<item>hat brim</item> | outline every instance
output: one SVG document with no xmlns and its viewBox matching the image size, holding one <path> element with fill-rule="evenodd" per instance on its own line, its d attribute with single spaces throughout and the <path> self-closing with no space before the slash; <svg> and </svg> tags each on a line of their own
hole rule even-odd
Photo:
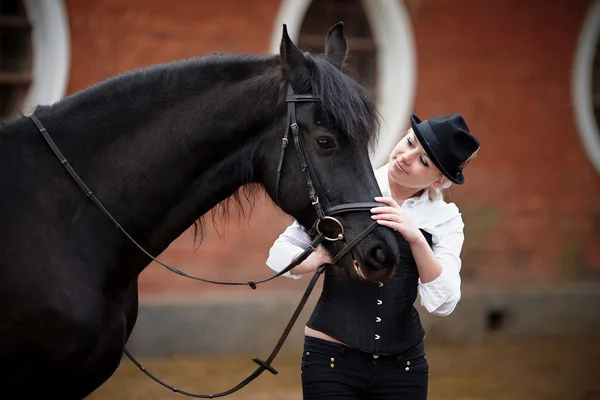
<svg viewBox="0 0 600 400">
<path fill-rule="evenodd" d="M 464 183 L 465 179 L 463 173 L 461 172 L 457 175 L 450 174 L 444 167 L 433 151 L 430 143 L 438 141 L 426 120 L 424 124 L 414 113 L 410 118 L 412 128 L 419 142 L 426 152 L 432 161 L 444 176 L 454 183 L 460 185 Z M 421 124 L 420 127 L 417 125 Z"/>
</svg>

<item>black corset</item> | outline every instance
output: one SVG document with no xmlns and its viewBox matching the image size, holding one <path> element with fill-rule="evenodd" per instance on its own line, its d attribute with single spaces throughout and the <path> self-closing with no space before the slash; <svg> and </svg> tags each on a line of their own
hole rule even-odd
<svg viewBox="0 0 600 400">
<path fill-rule="evenodd" d="M 401 236 L 397 234 L 401 260 L 392 278 L 384 283 L 376 283 L 361 281 L 350 281 L 336 276 L 330 268 L 326 269 L 322 293 L 307 324 L 311 328 L 324 333 L 354 348 L 370 353 L 383 355 L 398 353 L 413 346 L 422 340 L 425 334 L 417 311 L 413 305 L 417 296 L 418 270 L 409 245 Z M 430 247 L 432 242 L 430 233 L 422 231 Z"/>
</svg>

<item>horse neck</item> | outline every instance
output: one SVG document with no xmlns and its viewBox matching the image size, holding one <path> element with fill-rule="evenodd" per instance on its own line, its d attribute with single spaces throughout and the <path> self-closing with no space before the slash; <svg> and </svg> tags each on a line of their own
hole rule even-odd
<svg viewBox="0 0 600 400">
<path fill-rule="evenodd" d="M 276 121 L 284 118 L 282 79 L 278 71 L 276 59 L 269 58 L 219 66 L 210 65 L 202 67 L 193 62 L 184 63 L 178 68 L 135 73 L 123 78 L 123 82 L 107 82 L 86 93 L 66 99 L 63 106 L 56 109 L 57 122 L 48 128 L 49 132 L 59 132 L 57 141 L 67 158 L 74 158 L 81 167 L 82 177 L 113 216 L 152 254 L 159 254 L 200 217 L 243 185 L 254 181 L 256 152 L 264 135 Z M 130 246 L 123 237 L 114 252 L 131 254 L 123 260 L 136 276 L 150 261 L 139 250 Z M 58 120 L 70 127 L 68 132 L 60 128 Z M 222 78 L 217 81 L 211 80 L 218 75 Z M 142 74 L 154 74 L 151 79 Z"/>
</svg>

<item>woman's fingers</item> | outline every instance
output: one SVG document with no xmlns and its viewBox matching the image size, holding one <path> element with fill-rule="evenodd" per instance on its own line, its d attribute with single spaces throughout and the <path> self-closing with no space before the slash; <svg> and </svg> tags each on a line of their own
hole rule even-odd
<svg viewBox="0 0 600 400">
<path fill-rule="evenodd" d="M 376 197 L 373 199 L 377 202 L 381 202 L 387 204 L 392 207 L 397 208 L 399 208 L 400 207 L 396 201 L 393 198 L 389 197 Z"/>
<path fill-rule="evenodd" d="M 401 215 L 394 213 L 387 213 L 383 214 L 375 214 L 371 216 L 372 219 L 377 220 L 387 220 L 396 222 L 400 222 L 403 220 L 402 215 Z"/>
</svg>

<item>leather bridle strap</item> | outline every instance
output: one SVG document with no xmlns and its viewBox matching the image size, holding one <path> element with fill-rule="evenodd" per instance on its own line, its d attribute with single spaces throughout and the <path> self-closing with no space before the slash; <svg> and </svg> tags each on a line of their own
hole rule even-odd
<svg viewBox="0 0 600 400">
<path fill-rule="evenodd" d="M 256 357 L 252 358 L 255 363 L 259 365 L 251 374 L 237 385 L 230 389 L 219 393 L 209 394 L 198 394 L 187 392 L 172 386 L 161 380 L 152 374 L 129 353 L 127 349 L 123 349 L 126 355 L 143 373 L 161 385 L 175 392 L 194 398 L 209 398 L 209 399 L 226 396 L 240 390 L 259 376 L 266 370 L 277 376 L 278 372 L 271 364 L 279 352 L 311 294 L 320 276 L 326 268 L 328 264 L 324 264 L 318 267 L 307 287 L 301 299 L 279 339 L 268 358 L 264 361 Z M 362 239 L 378 226 L 378 223 L 374 222 L 343 248 L 333 259 L 332 264 L 335 264 Z M 308 251 L 308 247 L 298 258 L 302 257 Z M 321 239 L 322 241 L 322 234 L 320 234 Z"/>
<path fill-rule="evenodd" d="M 300 162 L 301 169 L 305 176 L 309 193 L 309 198 L 316 211 L 317 219 L 323 219 L 325 216 L 323 209 L 315 188 L 308 165 L 307 156 L 302 145 L 300 137 L 300 131 L 296 119 L 295 107 L 292 107 L 291 122 L 290 127 L 292 131 L 295 146 L 297 150 L 297 155 Z"/>
<path fill-rule="evenodd" d="M 310 198 L 319 218 L 311 230 L 312 242 L 288 266 L 269 278 L 257 281 L 234 282 L 216 281 L 192 276 L 157 259 L 148 252 L 138 243 L 129 234 L 116 220 L 86 185 L 60 151 L 44 127 L 36 116 L 32 114 L 27 116 L 32 120 L 47 143 L 60 162 L 82 190 L 111 222 L 120 231 L 137 247 L 151 259 L 175 273 L 188 278 L 214 284 L 231 285 L 248 285 L 255 290 L 257 284 L 269 281 L 288 272 L 307 258 L 325 239 L 334 241 L 343 239 L 343 234 L 336 238 L 328 238 L 324 233 L 319 231 L 319 223 L 327 219 L 332 220 L 343 230 L 343 224 L 331 216 L 347 212 L 366 211 L 374 207 L 383 206 L 379 203 L 354 203 L 335 206 L 324 212 L 318 199 L 299 135 L 299 129 L 296 121 L 295 106 L 295 101 L 319 101 L 316 97 L 309 95 L 294 95 L 289 86 L 287 95 L 288 107 L 288 125 L 282 143 L 282 154 L 278 171 L 277 190 L 279 185 L 279 178 L 283 156 L 287 142 L 287 133 L 290 128 L 294 136 L 294 141 L 301 164 L 302 170 L 306 175 Z M 327 264 L 318 267 L 279 340 L 267 360 L 263 361 L 253 357 L 253 361 L 259 365 L 255 371 L 233 388 L 217 394 L 202 395 L 189 393 L 168 385 L 150 373 L 124 348 L 124 353 L 148 376 L 161 385 L 178 393 L 197 398 L 209 398 L 222 397 L 237 391 L 245 386 L 266 370 L 277 375 L 277 371 L 270 365 L 280 350 L 308 299 L 315 285 Z M 374 222 L 363 231 L 343 248 L 334 258 L 332 262 L 336 263 L 367 235 L 377 227 L 378 223 Z"/>
<path fill-rule="evenodd" d="M 119 231 L 121 231 L 135 246 L 152 260 L 163 266 L 172 272 L 190 279 L 196 280 L 208 283 L 224 285 L 247 285 L 256 290 L 257 284 L 269 281 L 284 274 L 292 269 L 306 259 L 324 239 L 323 235 L 317 235 L 308 247 L 285 268 L 277 273 L 265 279 L 260 280 L 238 281 L 218 281 L 197 277 L 186 273 L 159 260 L 153 256 L 138 243 L 118 222 L 102 204 L 99 200 L 83 181 L 72 167 L 69 162 L 60 151 L 53 140 L 49 135 L 46 129 L 35 115 L 28 116 L 34 123 L 47 143 L 61 163 L 82 190 L 92 201 Z"/>
<path fill-rule="evenodd" d="M 207 283 L 234 286 L 243 286 L 247 285 L 255 290 L 257 285 L 274 279 L 288 272 L 302 262 L 312 253 L 325 237 L 316 233 L 314 224 L 310 232 L 314 238 L 312 243 L 304 249 L 304 251 L 282 270 L 267 278 L 260 280 L 236 281 L 221 281 L 206 279 L 189 274 L 163 262 L 152 255 L 143 247 L 124 229 L 87 186 L 72 167 L 69 162 L 60 151 L 46 129 L 35 115 L 31 113 L 29 117 L 34 123 L 45 140 L 63 166 L 81 189 L 109 220 L 121 232 L 141 251 L 152 260 L 174 273 L 187 278 Z M 330 216 L 346 212 L 359 211 L 366 211 L 374 207 L 383 206 L 379 203 L 368 203 L 354 203 L 338 205 L 327 210 L 327 216 Z M 353 246 L 377 226 L 372 225 L 359 235 L 360 239 L 356 238 L 351 242 Z M 312 95 L 288 95 L 288 97 L 299 98 L 305 101 L 315 101 Z M 301 156 L 303 171 L 306 171 L 307 179 L 307 184 L 312 185 L 312 181 L 306 169 L 306 160 Z M 336 256 L 341 257 L 351 249 L 350 243 Z M 324 214 L 313 190 L 317 202 L 315 206 L 318 214 Z M 316 222 L 323 220 L 326 216 L 322 215 Z M 297 148 L 299 154 L 303 154 L 302 150 Z M 295 111 L 292 118 L 295 120 Z"/>
<path fill-rule="evenodd" d="M 325 264 L 318 267 L 307 287 L 301 299 L 278 341 L 268 358 L 264 361 L 255 357 L 251 360 L 259 365 L 251 374 L 231 389 L 222 392 L 211 394 L 197 394 L 188 392 L 172 386 L 161 380 L 151 373 L 144 367 L 124 348 L 124 352 L 129 359 L 146 375 L 164 387 L 180 394 L 195 398 L 206 398 L 210 399 L 227 396 L 243 388 L 259 376 L 266 370 L 277 376 L 278 372 L 271 364 L 274 360 L 279 352 L 305 305 L 320 276 L 328 264 Z"/>
<path fill-rule="evenodd" d="M 194 398 L 209 398 L 209 399 L 226 396 L 240 390 L 259 376 L 266 370 L 277 376 L 278 372 L 271 364 L 276 357 L 303 309 L 319 278 L 328 264 L 323 264 L 317 268 L 310 281 L 301 299 L 279 339 L 268 358 L 264 361 L 255 357 L 251 359 L 258 365 L 255 371 L 237 385 L 230 389 L 219 393 L 209 394 L 197 394 L 184 391 L 174 387 L 159 379 L 151 373 L 142 365 L 124 348 L 124 352 L 131 361 L 146 375 L 161 385 L 175 392 Z M 352 247 L 379 225 L 375 221 L 371 225 L 355 238 L 341 251 L 333 259 L 332 264 L 336 264 Z"/>
<path fill-rule="evenodd" d="M 279 189 L 284 158 L 286 149 L 289 142 L 289 131 L 292 130 L 294 143 L 301 166 L 302 171 L 305 175 L 309 192 L 309 197 L 317 213 L 317 218 L 322 218 L 324 215 L 316 193 L 310 172 L 308 169 L 305 152 L 300 142 L 299 133 L 299 127 L 297 123 L 296 112 L 296 103 L 301 102 L 320 102 L 319 97 L 309 94 L 294 94 L 292 87 L 288 83 L 286 99 L 287 107 L 287 118 L 283 137 L 282 138 L 281 148 L 277 171 L 275 196 L 278 203 L 279 199 Z"/>
</svg>

